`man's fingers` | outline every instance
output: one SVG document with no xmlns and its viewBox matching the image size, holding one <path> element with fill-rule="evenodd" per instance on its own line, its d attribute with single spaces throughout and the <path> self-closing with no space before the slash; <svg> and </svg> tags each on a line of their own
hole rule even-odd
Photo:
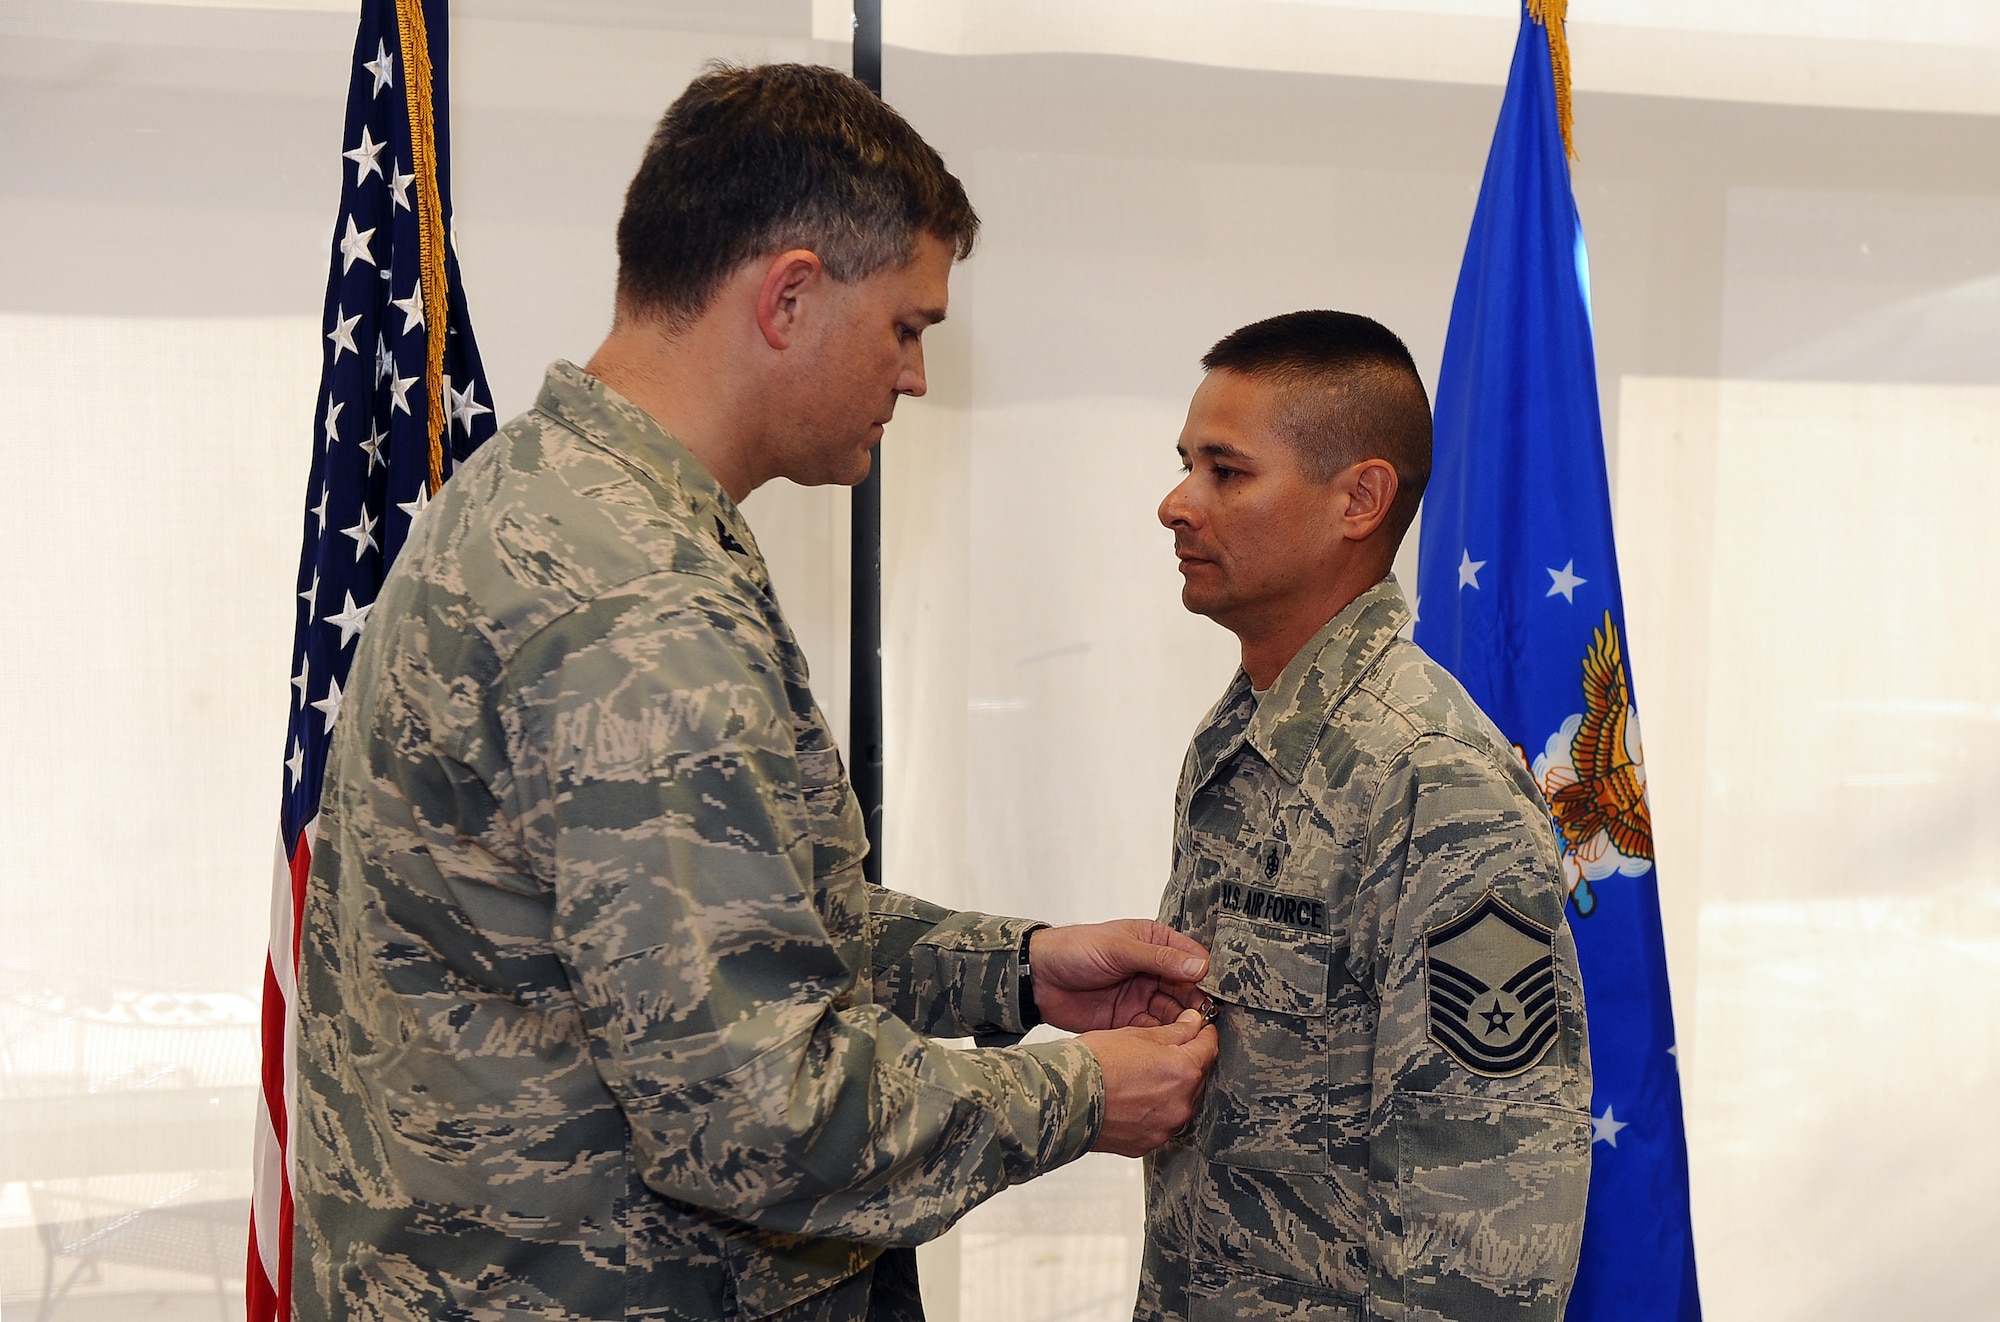
<svg viewBox="0 0 2000 1322">
<path fill-rule="evenodd" d="M 1206 974 L 1209 964 L 1209 953 L 1203 946 L 1186 935 L 1171 928 L 1165 928 L 1169 944 L 1158 948 L 1158 966 L 1163 978 L 1175 981 L 1196 982 Z"/>
<path fill-rule="evenodd" d="M 1163 987 L 1153 992 L 1141 1012 L 1150 1015 L 1155 1023 L 1171 1022 L 1187 1010 L 1201 1010 L 1206 997 L 1185 989 L 1178 995 L 1172 987 Z"/>
<path fill-rule="evenodd" d="M 1122 974 L 1152 974 L 1168 981 L 1190 983 L 1198 980 L 1206 972 L 1208 963 L 1206 951 L 1202 947 L 1169 928 L 1162 928 L 1177 939 L 1173 944 L 1158 944 L 1131 937 L 1119 937 L 1108 943 L 1107 950 L 1113 969 Z"/>
<path fill-rule="evenodd" d="M 1187 1049 L 1195 1056 L 1199 1069 L 1205 1075 L 1211 1070 L 1219 1054 L 1219 1036 L 1213 1024 L 1204 1023 L 1188 1044 Z M 1188 1013 L 1200 1019 L 1199 1012 L 1189 1011 Z"/>
<path fill-rule="evenodd" d="M 1157 1022 L 1157 1026 L 1143 1029 L 1145 1035 L 1160 1045 L 1178 1047 L 1183 1046 L 1192 1041 L 1205 1025 L 1198 1011 L 1186 1010 L 1170 1021 Z"/>
<path fill-rule="evenodd" d="M 1171 1022 L 1152 1027 L 1087 1032 L 1079 1038 L 1097 1057 L 1103 1075 L 1105 1094 L 1104 1118 L 1094 1148 L 1139 1157 L 1168 1141 L 1193 1116 L 1216 1054 L 1214 1031 L 1197 1011 L 1187 1011 Z"/>
<path fill-rule="evenodd" d="M 1219 1037 L 1214 1027 L 1200 1010 L 1187 1009 L 1168 1027 L 1177 1030 L 1187 1030 L 1177 1043 L 1192 1054 L 1199 1069 L 1204 1075 L 1211 1068 L 1219 1052 Z"/>
<path fill-rule="evenodd" d="M 1165 924 L 1155 923 L 1155 927 L 1163 937 L 1167 945 L 1186 954 L 1191 954 L 1198 957 L 1205 969 L 1209 953 L 1205 947 L 1188 935 Z"/>
</svg>

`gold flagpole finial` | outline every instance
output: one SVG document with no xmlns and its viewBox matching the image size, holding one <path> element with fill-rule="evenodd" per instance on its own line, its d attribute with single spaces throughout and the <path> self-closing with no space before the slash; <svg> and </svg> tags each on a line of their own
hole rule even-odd
<svg viewBox="0 0 2000 1322">
<path fill-rule="evenodd" d="M 1578 159 L 1573 142 L 1573 106 L 1571 88 L 1570 58 L 1565 29 L 1567 0 L 1526 0 L 1528 15 L 1546 29 L 1549 45 L 1560 128 L 1566 156 L 1570 160 Z"/>
</svg>

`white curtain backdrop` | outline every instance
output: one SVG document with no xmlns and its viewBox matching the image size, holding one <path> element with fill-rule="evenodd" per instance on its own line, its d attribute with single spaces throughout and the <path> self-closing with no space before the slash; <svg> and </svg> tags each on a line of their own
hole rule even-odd
<svg viewBox="0 0 2000 1322">
<path fill-rule="evenodd" d="M 1989 1253 L 2000 1161 L 1990 1102 L 2000 1084 L 2000 625 L 2000 524 L 2000 13 L 1986 0 L 1573 0 L 1579 200 L 1591 249 L 1599 368 L 1675 983 L 1704 1303 L 1712 1319 L 1996 1318 Z M 132 1261 L 63 1238 L 86 1214 L 230 1208 L 247 1187 L 256 1004 L 280 769 L 288 633 L 353 18 L 352 0 L 0 0 L 0 509 L 7 538 L 0 717 L 0 1309 L 26 1312 L 78 1267 L 56 1319 L 239 1316 L 242 1232 L 230 1224 L 214 1259 L 183 1217 L 178 1257 Z M 1241 322 L 1306 305 L 1366 311 L 1401 332 L 1431 380 L 1514 32 L 1510 0 L 885 0 L 885 92 L 964 177 L 987 228 L 929 345 L 932 396 L 904 405 L 884 445 L 889 882 L 949 902 L 1064 921 L 1153 912 L 1167 864 L 1171 790 L 1187 736 L 1235 664 L 1229 636 L 1180 610 L 1168 539 L 1153 519 L 1201 351 Z M 847 61 L 846 8 L 836 0 L 463 0 L 452 7 L 453 168 L 459 254 L 499 414 L 527 407 L 551 358 L 588 356 L 609 321 L 615 215 L 653 120 L 706 59 Z M 1129 1315 L 1139 1242 L 1137 1164 L 1095 1156 L 981 1207 L 923 1260 L 938 1319 L 1111 1319 Z M 748 507 L 837 728 L 846 713 L 846 494 L 774 485 Z"/>
</svg>

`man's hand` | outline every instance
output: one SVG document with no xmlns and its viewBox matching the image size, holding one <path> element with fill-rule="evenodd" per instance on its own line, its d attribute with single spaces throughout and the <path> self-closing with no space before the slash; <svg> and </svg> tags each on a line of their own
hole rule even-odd
<svg viewBox="0 0 2000 1322">
<path fill-rule="evenodd" d="M 1029 956 L 1036 1004 L 1045 1022 L 1072 1032 L 1172 1024 L 1186 1009 L 1201 1009 L 1207 1000 L 1195 985 L 1208 969 L 1208 953 L 1200 944 L 1161 922 L 1126 918 L 1098 924 L 1039 929 L 1030 938 Z"/>
<path fill-rule="evenodd" d="M 1140 1158 L 1158 1147 L 1192 1118 L 1208 1073 L 1217 1059 L 1218 1041 L 1216 1031 L 1197 1010 L 1189 1009 L 1175 1021 L 1159 1027 L 1090 1032 L 1078 1037 L 1096 1055 L 1102 1070 L 1105 1089 L 1105 1119 L 1092 1149 Z"/>
</svg>

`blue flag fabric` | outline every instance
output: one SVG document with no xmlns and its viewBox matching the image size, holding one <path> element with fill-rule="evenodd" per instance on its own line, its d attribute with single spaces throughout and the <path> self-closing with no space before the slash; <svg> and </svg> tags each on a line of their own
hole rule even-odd
<svg viewBox="0 0 2000 1322">
<path fill-rule="evenodd" d="M 1627 1319 L 1665 1322 L 1699 1318 L 1680 1087 L 1639 730 L 1627 656 L 1596 380 L 1584 243 L 1570 185 L 1546 29 L 1525 12 L 1456 292 L 1437 389 L 1434 469 L 1422 513 L 1416 642 L 1457 677 L 1522 754 L 1551 803 L 1571 892 L 1571 919 L 1583 975 L 1594 1069 L 1593 1168 L 1579 1274 L 1567 1316 L 1575 1322 Z"/>
</svg>

